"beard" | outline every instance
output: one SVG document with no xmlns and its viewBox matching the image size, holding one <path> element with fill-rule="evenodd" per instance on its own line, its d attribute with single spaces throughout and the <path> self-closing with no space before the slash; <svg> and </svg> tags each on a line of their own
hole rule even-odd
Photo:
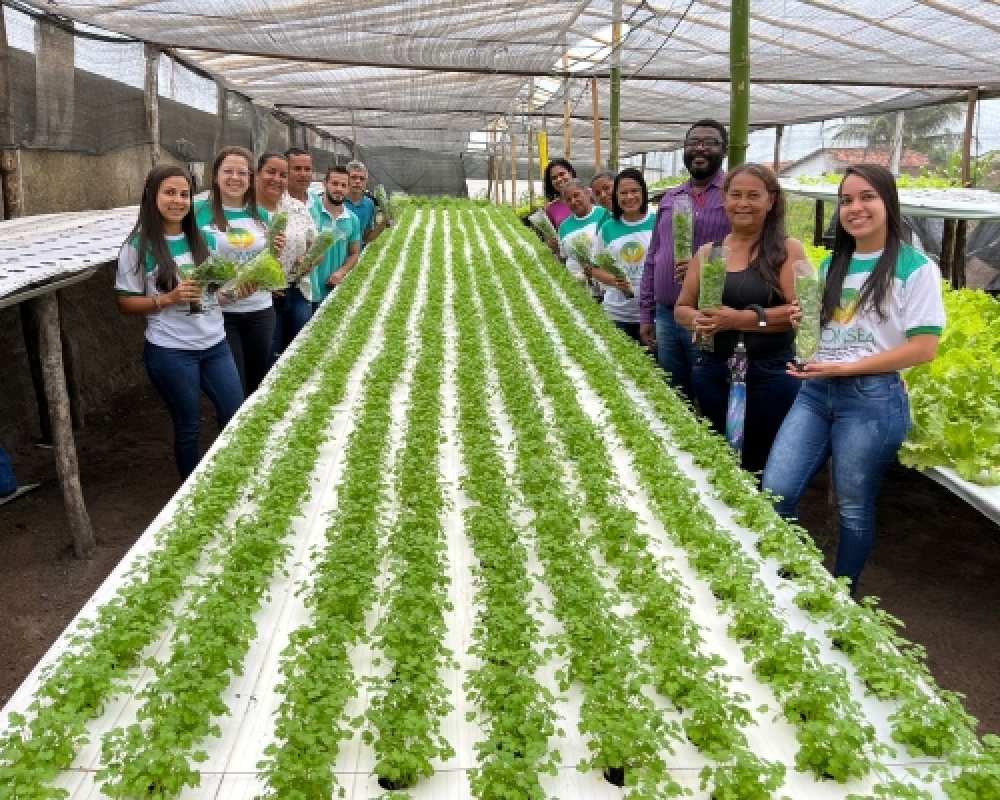
<svg viewBox="0 0 1000 800">
<path fill-rule="evenodd" d="M 694 153 L 685 152 L 683 156 L 683 163 L 693 178 L 700 180 L 712 177 L 720 170 L 724 161 L 724 152 L 697 156 L 705 160 L 706 164 L 700 167 L 693 167 L 692 164 L 696 156 Z"/>
<path fill-rule="evenodd" d="M 339 196 L 339 198 L 334 196 L 328 191 L 324 192 L 330 204 L 337 206 L 343 204 L 346 193 Z"/>
</svg>

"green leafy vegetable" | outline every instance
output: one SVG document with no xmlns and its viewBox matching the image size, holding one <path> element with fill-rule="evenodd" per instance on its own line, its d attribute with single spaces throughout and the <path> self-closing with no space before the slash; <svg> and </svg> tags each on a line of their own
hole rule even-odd
<svg viewBox="0 0 1000 800">
<path fill-rule="evenodd" d="M 303 257 L 296 271 L 294 282 L 297 283 L 307 276 L 320 265 L 326 253 L 336 242 L 345 237 L 338 231 L 338 237 L 330 232 L 321 232 Z"/>
<path fill-rule="evenodd" d="M 689 198 L 685 195 L 681 195 L 675 198 L 672 214 L 674 257 L 675 263 L 691 259 L 694 252 L 693 210 Z"/>
<path fill-rule="evenodd" d="M 544 209 L 539 209 L 527 217 L 532 226 L 537 230 L 544 240 L 558 240 L 558 233 Z"/>
<path fill-rule="evenodd" d="M 238 268 L 237 273 L 232 280 L 233 284 L 239 287 L 250 284 L 255 285 L 258 291 L 272 291 L 287 288 L 288 280 L 280 263 L 269 250 L 264 250 Z"/>
<path fill-rule="evenodd" d="M 947 321 L 934 361 L 912 368 L 906 372 L 913 420 L 913 427 L 900 453 L 901 463 L 919 469 L 944 466 L 953 468 L 963 479 L 983 485 L 1000 485 L 1000 409 L 997 404 L 1000 397 L 1000 303 L 983 292 L 968 290 L 946 290 L 944 296 Z"/>
<path fill-rule="evenodd" d="M 795 274 L 795 289 L 798 304 L 802 312 L 802 318 L 796 332 L 796 344 L 797 358 L 803 362 L 815 358 L 819 349 L 821 325 L 821 311 L 823 295 L 823 281 L 810 270 L 810 274 Z"/>
<path fill-rule="evenodd" d="M 269 252 L 277 259 L 278 253 L 275 248 L 275 238 L 283 234 L 287 228 L 288 220 L 288 213 L 285 211 L 278 211 L 272 215 L 267 233 Z"/>
</svg>

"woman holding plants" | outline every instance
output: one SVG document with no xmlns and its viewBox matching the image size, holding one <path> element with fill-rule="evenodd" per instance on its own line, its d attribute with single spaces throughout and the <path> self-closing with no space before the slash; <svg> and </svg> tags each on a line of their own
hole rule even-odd
<svg viewBox="0 0 1000 800">
<path fill-rule="evenodd" d="M 615 326 L 639 342 L 639 290 L 646 254 L 648 250 L 656 220 L 655 212 L 649 209 L 648 190 L 643 174 L 635 168 L 626 168 L 614 180 L 611 195 L 612 218 L 604 222 L 598 230 L 594 250 L 594 268 L 591 276 L 605 287 L 603 307 Z M 613 272 L 602 266 L 605 259 Z"/>
<path fill-rule="evenodd" d="M 284 155 L 266 152 L 258 159 L 256 181 L 257 196 L 260 207 L 271 216 L 278 212 L 286 212 L 288 221 L 285 231 L 285 245 L 279 260 L 289 281 L 286 290 L 273 292 L 275 323 L 271 358 L 274 362 L 295 338 L 313 314 L 309 279 L 294 282 L 297 267 L 317 235 L 316 227 L 305 204 L 288 195 L 288 161 Z"/>
<path fill-rule="evenodd" d="M 733 230 L 722 240 L 702 246 L 691 262 L 675 307 L 675 316 L 700 345 L 692 371 L 693 392 L 701 412 L 721 435 L 726 435 L 732 369 L 745 350 L 746 407 L 741 462 L 745 470 L 756 472 L 763 470 L 774 439 L 799 390 L 799 381 L 786 373 L 786 365 L 795 358 L 792 316 L 796 312 L 793 263 L 806 257 L 801 242 L 787 236 L 785 228 L 785 198 L 771 170 L 759 165 L 747 163 L 727 173 L 723 186 L 724 208 Z M 721 302 L 707 300 L 710 281 L 715 289 L 721 288 Z"/>
<path fill-rule="evenodd" d="M 167 165 L 151 169 L 145 182 L 136 225 L 120 250 L 115 286 L 119 310 L 124 314 L 146 316 L 147 322 L 143 359 L 152 384 L 165 400 L 173 422 L 175 462 L 182 479 L 189 477 L 199 461 L 201 406 L 200 394 L 203 390 L 216 408 L 220 429 L 227 424 L 244 400 L 244 392 L 226 336 L 221 310 L 217 305 L 209 305 L 203 313 L 190 314 L 190 303 L 201 300 L 203 292 L 200 282 L 183 277 L 182 270 L 203 262 L 209 255 L 209 247 L 196 222 L 191 203 L 193 184 L 189 175 L 179 167 Z"/>
<path fill-rule="evenodd" d="M 547 201 L 545 212 L 557 232 L 563 222 L 572 215 L 572 211 L 561 195 L 567 182 L 576 178 L 576 172 L 569 160 L 562 158 L 557 158 L 550 161 L 544 170 L 543 181 L 544 194 Z M 554 239 L 546 239 L 546 243 L 556 256 L 560 256 L 559 241 Z"/>
<path fill-rule="evenodd" d="M 199 228 L 213 235 L 208 240 L 214 243 L 213 250 L 226 259 L 244 264 L 268 246 L 267 234 L 268 212 L 258 208 L 255 183 L 252 179 L 253 156 L 246 148 L 231 146 L 219 150 L 212 167 L 212 186 L 208 197 L 195 204 L 195 213 Z M 261 383 L 269 368 L 275 323 L 275 314 L 271 291 L 257 291 L 245 297 L 219 296 L 225 306 L 223 315 L 226 334 L 246 395 L 251 395 Z M 280 252 L 283 240 L 275 247 Z"/>
<path fill-rule="evenodd" d="M 939 269 L 932 261 L 902 241 L 902 221 L 895 179 L 887 169 L 871 165 L 849 166 L 840 185 L 833 254 L 821 267 L 824 287 L 819 351 L 815 360 L 798 369 L 789 363 L 788 375 L 804 384 L 778 435 L 764 473 L 763 486 L 779 497 L 775 506 L 782 516 L 794 519 L 803 491 L 828 458 L 832 458 L 832 478 L 838 504 L 840 536 L 833 575 L 848 578 L 853 595 L 874 543 L 876 498 L 887 468 L 895 457 L 910 427 L 909 403 L 900 370 L 933 360 L 945 320 Z"/>
</svg>

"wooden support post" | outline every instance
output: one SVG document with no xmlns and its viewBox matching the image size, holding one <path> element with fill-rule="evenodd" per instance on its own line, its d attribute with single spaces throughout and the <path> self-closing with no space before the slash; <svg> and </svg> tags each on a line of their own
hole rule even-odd
<svg viewBox="0 0 1000 800">
<path fill-rule="evenodd" d="M 516 142 L 513 127 L 510 127 L 510 144 L 511 166 L 511 206 L 516 210 L 518 204 L 517 199 L 517 157 Z"/>
<path fill-rule="evenodd" d="M 728 158 L 728 164 L 731 169 L 744 163 L 748 146 L 750 70 L 749 37 L 749 0 L 731 0 L 730 45 L 731 107 L 730 116 L 730 140 Z"/>
<path fill-rule="evenodd" d="M 2 202 L 4 219 L 14 219 L 24 215 L 24 207 L 20 169 L 20 150 L 14 149 L 5 149 L 0 152 L 0 179 L 2 179 Z"/>
<path fill-rule="evenodd" d="M 529 198 L 529 205 L 533 210 L 535 205 L 535 186 L 534 163 L 534 131 L 529 127 L 527 133 L 527 174 Z"/>
<path fill-rule="evenodd" d="M 611 67 L 609 89 L 609 119 L 610 133 L 608 163 L 608 168 L 617 173 L 619 169 L 620 151 L 620 117 L 621 71 L 622 24 L 622 0 L 613 0 L 612 7 L 612 40 Z"/>
<path fill-rule="evenodd" d="M 19 182 L 16 172 L 16 159 L 13 150 L 9 149 L 14 146 L 13 126 L 12 84 L 10 66 L 10 57 L 7 39 L 4 14 L 0 8 L 0 160 L 0 215 L 0 219 L 10 219 L 21 214 L 17 193 Z M 8 194 L 13 209 L 8 210 Z"/>
<path fill-rule="evenodd" d="M 30 301 L 19 303 L 22 331 L 29 368 L 35 395 L 41 444 L 52 445 L 52 433 L 49 414 L 48 403 L 46 398 L 39 344 L 38 320 Z"/>
<path fill-rule="evenodd" d="M 70 531 L 73 541 L 75 555 L 79 558 L 89 557 L 96 546 L 88 514 L 85 507 L 70 416 L 70 403 L 65 379 L 60 332 L 58 302 L 55 294 L 50 292 L 30 301 L 37 316 L 41 362 L 52 433 L 57 473 L 62 491 Z"/>
<path fill-rule="evenodd" d="M 498 175 L 498 184 L 500 188 L 500 203 L 506 204 L 507 200 L 506 165 L 506 156 L 505 158 L 506 149 L 503 147 L 502 136 L 498 136 L 498 148 L 500 161 Z"/>
<path fill-rule="evenodd" d="M 222 82 L 217 80 L 216 82 L 217 90 L 217 114 L 219 118 L 214 148 L 216 153 L 228 143 L 228 93 Z"/>
<path fill-rule="evenodd" d="M 144 91 L 144 97 L 148 132 L 150 137 L 152 166 L 156 166 L 160 158 L 160 136 L 158 79 L 160 51 L 155 45 L 145 44 L 145 57 L 146 65 Z"/>
<path fill-rule="evenodd" d="M 85 426 L 85 408 L 82 390 L 82 382 L 79 370 L 79 362 L 76 346 L 69 336 L 66 325 L 62 324 L 64 303 L 63 291 L 56 291 L 57 302 L 59 307 L 60 329 L 60 335 L 68 396 L 70 401 L 70 407 L 73 429 L 82 430 Z"/>
<path fill-rule="evenodd" d="M 597 78 L 593 77 L 591 80 L 591 87 L 593 114 L 595 165 L 595 171 L 600 171 L 602 167 L 601 148 L 601 124 L 600 117 Z"/>
<path fill-rule="evenodd" d="M 943 278 L 951 281 L 952 285 L 956 287 L 953 266 L 953 261 L 955 245 L 956 221 L 952 219 L 945 219 L 943 229 L 941 251 L 939 262 Z"/>
<path fill-rule="evenodd" d="M 646 167 L 647 161 L 647 155 L 644 151 L 641 155 L 640 168 L 640 172 L 645 180 Z"/>
<path fill-rule="evenodd" d="M 823 200 L 817 199 L 815 203 L 814 221 L 813 246 L 822 246 L 823 242 L 825 215 L 825 205 Z"/>
<path fill-rule="evenodd" d="M 784 125 L 776 125 L 775 134 L 775 141 L 772 166 L 775 176 L 780 175 L 781 163 L 781 149 L 784 130 Z"/>
<path fill-rule="evenodd" d="M 966 120 L 962 149 L 962 183 L 964 187 L 971 187 L 975 185 L 975 178 L 972 162 L 972 143 L 979 96 L 979 88 L 969 89 Z M 966 284 L 966 253 L 968 226 L 967 220 L 958 220 L 955 229 L 955 239 L 952 262 L 951 277 L 952 285 L 956 288 L 964 288 Z"/>
<path fill-rule="evenodd" d="M 572 125 L 569 92 L 568 63 L 568 55 L 564 52 L 562 59 L 563 69 L 565 73 L 562 86 L 563 92 L 563 126 L 564 148 L 564 159 L 571 160 Z"/>
<path fill-rule="evenodd" d="M 352 146 L 353 160 L 359 160 L 359 154 L 355 113 L 354 109 L 352 107 L 351 112 L 352 142 Z"/>
</svg>

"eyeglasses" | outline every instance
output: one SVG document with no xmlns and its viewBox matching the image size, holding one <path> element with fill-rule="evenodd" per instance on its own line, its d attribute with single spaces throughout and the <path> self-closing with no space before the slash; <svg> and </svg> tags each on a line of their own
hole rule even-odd
<svg viewBox="0 0 1000 800">
<path fill-rule="evenodd" d="M 224 177 L 233 178 L 233 177 L 238 178 L 247 179 L 249 176 L 249 171 L 232 168 L 224 168 L 219 171 Z"/>
<path fill-rule="evenodd" d="M 720 150 L 724 144 L 720 139 L 714 138 L 689 138 L 684 141 L 684 149 L 694 150 L 700 148 L 708 150 Z"/>
</svg>

